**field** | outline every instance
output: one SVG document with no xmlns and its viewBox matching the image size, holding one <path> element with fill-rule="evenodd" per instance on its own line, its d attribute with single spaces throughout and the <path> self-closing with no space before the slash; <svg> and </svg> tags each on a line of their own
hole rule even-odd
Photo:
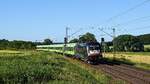
<svg viewBox="0 0 150 84">
<path fill-rule="evenodd" d="M 115 58 L 117 58 L 119 60 L 124 61 L 129 63 L 133 63 L 134 65 L 135 66 L 141 68 L 147 69 L 150 70 L 150 52 L 116 52 Z M 105 57 L 108 58 L 113 58 L 113 54 L 111 53 L 106 53 Z"/>
<path fill-rule="evenodd" d="M 3 50 L 5 51 L 0 51 L 0 84 L 14 84 L 19 83 L 24 84 L 29 83 L 27 84 L 32 84 L 34 83 L 39 84 L 43 83 L 43 84 L 47 83 L 52 84 L 110 84 L 108 83 L 117 84 L 115 83 L 120 84 L 125 83 L 121 80 L 115 79 L 113 79 L 102 72 L 94 69 L 76 60 L 68 59 L 70 58 L 65 58 L 64 56 L 52 53 L 47 52 L 35 51 L 9 51 Z"/>
<path fill-rule="evenodd" d="M 144 51 L 149 52 L 150 52 L 150 45 L 144 45 Z"/>
<path fill-rule="evenodd" d="M 150 45 L 144 45 L 144 48 L 150 48 Z"/>
</svg>

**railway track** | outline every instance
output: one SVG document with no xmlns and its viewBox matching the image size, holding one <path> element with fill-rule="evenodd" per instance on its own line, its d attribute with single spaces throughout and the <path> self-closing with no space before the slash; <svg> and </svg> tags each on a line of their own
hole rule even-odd
<svg viewBox="0 0 150 84">
<path fill-rule="evenodd" d="M 94 65 L 88 64 L 83 61 L 79 60 L 81 62 L 88 65 L 88 66 L 92 66 L 90 67 L 97 69 L 95 70 L 100 70 L 106 73 L 116 79 L 117 77 L 117 79 L 121 79 L 125 81 L 130 84 L 150 84 L 150 71 L 141 69 L 139 68 L 134 67 L 130 65 L 122 64 L 117 64 L 110 62 L 112 63 L 106 62 L 97 64 L 99 65 Z M 69 57 L 69 58 L 73 59 L 70 57 Z"/>
<path fill-rule="evenodd" d="M 148 71 L 143 70 L 132 67 L 131 66 L 122 64 L 118 65 L 112 65 L 104 64 L 101 64 L 97 65 L 93 65 L 91 66 L 97 69 L 99 69 L 103 71 L 116 78 L 118 78 L 126 81 L 131 84 L 150 84 L 150 72 Z"/>
</svg>

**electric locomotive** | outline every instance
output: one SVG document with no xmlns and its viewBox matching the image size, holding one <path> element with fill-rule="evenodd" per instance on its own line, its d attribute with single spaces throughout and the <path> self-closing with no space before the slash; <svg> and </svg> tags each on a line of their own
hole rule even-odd
<svg viewBox="0 0 150 84">
<path fill-rule="evenodd" d="M 80 43 L 75 46 L 75 55 L 74 53 L 75 58 L 78 58 L 83 60 L 89 63 L 93 62 L 97 62 L 98 60 L 102 58 L 102 56 L 101 47 L 99 43 L 91 42 L 87 43 Z"/>
</svg>

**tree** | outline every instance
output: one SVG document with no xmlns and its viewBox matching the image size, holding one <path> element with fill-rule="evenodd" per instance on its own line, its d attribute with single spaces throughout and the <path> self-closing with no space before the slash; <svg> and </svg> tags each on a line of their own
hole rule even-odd
<svg viewBox="0 0 150 84">
<path fill-rule="evenodd" d="M 52 40 L 48 39 L 44 39 L 43 45 L 44 44 L 45 45 L 49 45 L 53 43 Z"/>
<path fill-rule="evenodd" d="M 131 35 L 121 35 L 119 36 L 113 40 L 115 44 L 115 50 L 120 51 L 143 51 L 144 50 L 144 46 L 142 42 L 136 37 Z"/>
<path fill-rule="evenodd" d="M 110 52 L 111 50 L 108 45 L 107 43 L 102 43 L 101 46 L 102 44 L 101 48 L 103 52 L 105 51 L 106 52 Z"/>
<path fill-rule="evenodd" d="M 76 43 L 80 41 L 76 38 L 74 39 L 73 39 L 68 43 Z"/>
<path fill-rule="evenodd" d="M 136 36 L 145 44 L 150 44 L 150 34 L 145 34 L 143 35 Z"/>
<path fill-rule="evenodd" d="M 89 33 L 87 33 L 83 35 L 79 38 L 79 42 L 84 42 L 82 43 L 87 42 L 97 42 L 97 41 L 94 34 L 87 32 Z"/>
<path fill-rule="evenodd" d="M 111 41 L 107 42 L 104 42 L 108 45 L 106 46 L 113 46 L 113 42 Z"/>
<path fill-rule="evenodd" d="M 9 41 L 5 39 L 1 39 L 3 40 L 0 40 L 0 49 L 7 49 L 8 44 L 9 46 Z"/>
</svg>

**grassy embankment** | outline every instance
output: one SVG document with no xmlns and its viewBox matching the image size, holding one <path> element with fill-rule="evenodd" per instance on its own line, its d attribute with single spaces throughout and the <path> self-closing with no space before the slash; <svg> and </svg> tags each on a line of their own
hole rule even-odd
<svg viewBox="0 0 150 84">
<path fill-rule="evenodd" d="M 67 59 L 60 55 L 52 53 L 46 52 L 28 51 L 8 51 L 4 50 L 6 51 L 0 51 L 0 84 L 9 83 L 13 84 L 18 83 L 27 83 L 31 84 L 35 83 L 42 84 L 40 83 L 59 84 L 107 84 L 112 83 L 116 84 L 117 83 L 121 84 L 124 83 L 123 81 L 119 80 L 115 80 L 100 71 L 94 69 L 81 63 L 76 60 Z"/>
<path fill-rule="evenodd" d="M 145 69 L 150 70 L 150 52 L 117 52 L 115 58 L 116 56 L 117 60 L 119 60 L 123 62 L 125 62 L 131 64 L 132 64 L 137 67 Z M 111 53 L 106 53 L 106 58 L 108 58 L 112 59 L 113 58 L 113 54 Z"/>
</svg>

